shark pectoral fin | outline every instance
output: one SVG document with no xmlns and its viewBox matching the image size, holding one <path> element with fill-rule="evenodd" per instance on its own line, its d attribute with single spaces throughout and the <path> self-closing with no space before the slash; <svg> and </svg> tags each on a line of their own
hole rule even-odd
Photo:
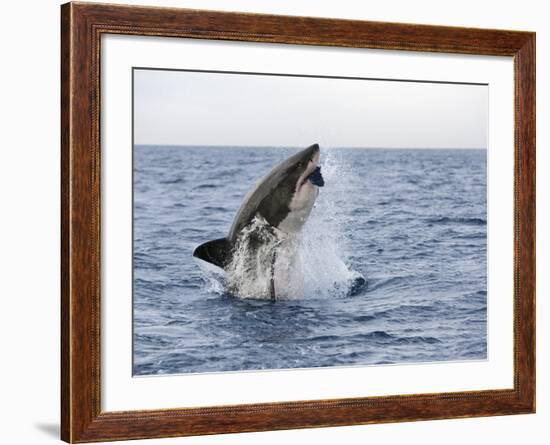
<svg viewBox="0 0 550 445">
<path fill-rule="evenodd" d="M 226 267 L 230 260 L 231 252 L 230 244 L 226 237 L 210 241 L 209 241 L 198 246 L 193 252 L 193 256 L 217 266 L 223 269 Z"/>
</svg>

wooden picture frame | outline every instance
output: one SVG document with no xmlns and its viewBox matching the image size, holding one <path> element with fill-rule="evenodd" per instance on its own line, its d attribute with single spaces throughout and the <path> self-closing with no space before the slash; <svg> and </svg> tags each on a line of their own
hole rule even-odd
<svg viewBox="0 0 550 445">
<path fill-rule="evenodd" d="M 299 17 L 265 15 L 84 3 L 68 3 L 61 6 L 61 203 L 61 333 L 61 438 L 70 443 L 300 428 L 527 413 L 535 412 L 535 34 L 528 32 L 476 29 Z M 306 401 L 125 412 L 102 412 L 100 401 L 100 304 L 100 111 L 100 39 L 103 34 L 118 34 L 346 47 L 506 56 L 513 56 L 515 70 L 514 271 L 514 389 Z"/>
</svg>

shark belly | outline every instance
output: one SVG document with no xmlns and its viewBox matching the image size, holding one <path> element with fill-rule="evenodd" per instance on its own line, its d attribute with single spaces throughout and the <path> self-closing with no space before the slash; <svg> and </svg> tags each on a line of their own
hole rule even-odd
<svg viewBox="0 0 550 445">
<path fill-rule="evenodd" d="M 300 232 L 303 226 L 309 217 L 319 192 L 317 187 L 308 182 L 308 183 L 301 187 L 300 191 L 295 194 L 289 205 L 289 211 L 287 215 L 277 227 L 281 231 L 285 233 L 292 234 Z"/>
</svg>

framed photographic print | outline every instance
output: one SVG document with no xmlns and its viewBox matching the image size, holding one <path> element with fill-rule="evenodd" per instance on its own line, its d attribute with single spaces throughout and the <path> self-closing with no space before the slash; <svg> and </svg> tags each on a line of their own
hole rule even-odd
<svg viewBox="0 0 550 445">
<path fill-rule="evenodd" d="M 62 440 L 84 442 L 527 413 L 535 411 L 535 34 L 524 32 L 96 4 L 69 3 L 62 6 L 62 248 Z"/>
</svg>

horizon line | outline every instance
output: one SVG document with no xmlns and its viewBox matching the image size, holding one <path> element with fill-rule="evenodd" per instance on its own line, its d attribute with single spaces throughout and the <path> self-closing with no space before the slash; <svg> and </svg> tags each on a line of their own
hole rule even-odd
<svg viewBox="0 0 550 445">
<path fill-rule="evenodd" d="M 259 149 L 278 148 L 292 149 L 305 148 L 307 145 L 246 145 L 224 144 L 170 144 L 148 143 L 134 143 L 134 146 L 172 147 L 175 148 L 248 148 L 252 149 L 255 148 Z M 386 149 L 417 150 L 487 150 L 487 147 L 412 147 L 390 146 L 386 147 L 372 146 L 325 146 L 325 149 L 364 149 L 377 150 Z"/>
</svg>

